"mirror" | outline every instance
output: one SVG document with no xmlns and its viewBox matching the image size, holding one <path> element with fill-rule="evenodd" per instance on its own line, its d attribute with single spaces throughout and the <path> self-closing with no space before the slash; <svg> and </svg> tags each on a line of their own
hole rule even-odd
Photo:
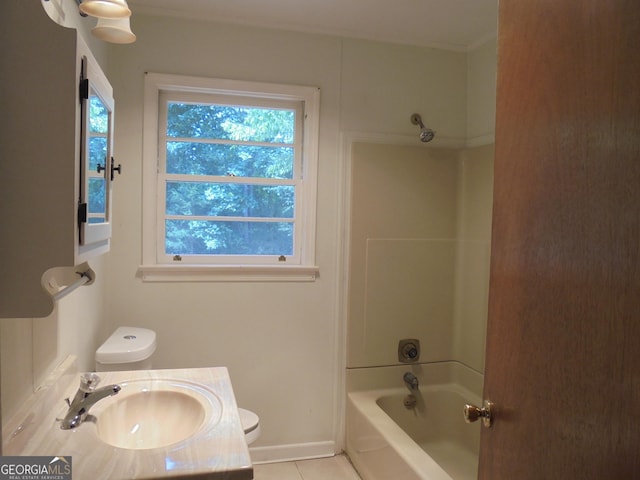
<svg viewBox="0 0 640 480">
<path fill-rule="evenodd" d="M 106 222 L 107 190 L 107 166 L 110 156 L 108 145 L 109 133 L 110 112 L 96 92 L 92 89 L 89 97 L 88 134 L 88 152 L 87 159 L 88 163 L 87 176 L 87 222 L 91 224 Z"/>
<path fill-rule="evenodd" d="M 114 167 L 112 153 L 113 109 L 114 105 L 110 90 L 100 71 L 83 57 L 82 62 L 82 77 L 79 95 L 82 99 L 81 160 L 80 202 L 78 219 L 80 227 L 80 245 L 87 245 L 108 239 L 110 235 L 110 190 Z"/>
</svg>

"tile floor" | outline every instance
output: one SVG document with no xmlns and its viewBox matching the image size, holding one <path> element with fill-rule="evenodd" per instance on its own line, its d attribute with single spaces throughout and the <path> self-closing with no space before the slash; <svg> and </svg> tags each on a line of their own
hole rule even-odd
<svg viewBox="0 0 640 480">
<path fill-rule="evenodd" d="M 343 455 L 337 455 L 337 456 L 326 458 L 267 464 L 258 464 L 254 465 L 254 480 L 360 480 L 360 476 L 356 472 L 347 457 Z"/>
</svg>

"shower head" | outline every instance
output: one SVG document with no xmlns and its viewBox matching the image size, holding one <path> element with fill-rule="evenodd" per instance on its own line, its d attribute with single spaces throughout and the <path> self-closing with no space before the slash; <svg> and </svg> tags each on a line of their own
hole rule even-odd
<svg viewBox="0 0 640 480">
<path fill-rule="evenodd" d="M 416 113 L 412 115 L 410 119 L 412 124 L 420 126 L 420 130 L 419 137 L 421 141 L 425 143 L 429 142 L 434 139 L 435 134 L 434 130 L 431 129 L 424 126 L 420 115 Z"/>
<path fill-rule="evenodd" d="M 432 129 L 426 128 L 421 128 L 421 130 L 419 136 L 421 141 L 425 143 L 429 142 L 434 139 L 435 133 Z"/>
</svg>

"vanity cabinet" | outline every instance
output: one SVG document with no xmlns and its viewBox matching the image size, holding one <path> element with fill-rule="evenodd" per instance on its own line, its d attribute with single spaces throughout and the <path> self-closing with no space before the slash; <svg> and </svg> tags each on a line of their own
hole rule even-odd
<svg viewBox="0 0 640 480">
<path fill-rule="evenodd" d="M 117 166 L 113 163 L 112 141 L 114 106 L 112 89 L 94 57 L 76 30 L 60 26 L 50 19 L 38 0 L 3 0 L 3 10 L 0 19 L 0 114 L 2 118 L 0 136 L 0 317 L 39 317 L 48 315 L 53 310 L 52 286 L 42 279 L 44 273 L 68 268 L 71 273 L 59 286 L 68 285 L 68 278 L 80 278 L 88 268 L 87 260 L 108 251 L 111 233 L 111 182 Z"/>
</svg>

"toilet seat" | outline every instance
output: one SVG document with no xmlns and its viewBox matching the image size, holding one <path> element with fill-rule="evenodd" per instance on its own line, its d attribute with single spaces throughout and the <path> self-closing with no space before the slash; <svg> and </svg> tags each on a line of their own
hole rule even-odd
<svg viewBox="0 0 640 480">
<path fill-rule="evenodd" d="M 260 435 L 260 430 L 259 419 L 258 415 L 251 411 L 242 408 L 238 408 L 238 411 L 243 429 L 246 437 L 247 444 L 250 444 L 256 440 Z"/>
</svg>

